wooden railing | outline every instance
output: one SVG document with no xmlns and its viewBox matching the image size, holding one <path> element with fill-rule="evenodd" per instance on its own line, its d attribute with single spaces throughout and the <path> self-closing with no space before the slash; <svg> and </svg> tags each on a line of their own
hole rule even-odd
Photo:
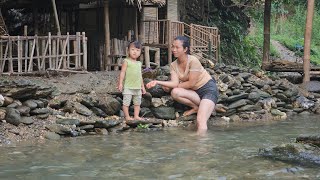
<svg viewBox="0 0 320 180">
<path fill-rule="evenodd" d="M 74 35 L 54 35 L 48 34 L 48 36 L 0 36 L 0 74 L 31 74 L 41 72 L 48 70 L 63 71 L 87 71 L 87 39 L 84 32 L 81 35 L 79 31 Z"/>
<path fill-rule="evenodd" d="M 190 41 L 190 49 L 192 53 L 198 53 L 200 52 L 203 56 L 207 58 L 212 59 L 217 62 L 219 55 L 219 51 L 220 37 L 218 33 L 218 28 L 214 27 L 210 27 L 193 24 L 189 25 L 185 23 L 177 21 L 163 20 L 149 20 L 144 22 L 144 46 L 159 47 L 168 48 L 170 54 L 171 54 L 170 46 L 173 39 L 177 36 L 181 35 L 189 37 Z M 169 63 L 170 61 L 170 56 L 169 57 Z"/>
</svg>

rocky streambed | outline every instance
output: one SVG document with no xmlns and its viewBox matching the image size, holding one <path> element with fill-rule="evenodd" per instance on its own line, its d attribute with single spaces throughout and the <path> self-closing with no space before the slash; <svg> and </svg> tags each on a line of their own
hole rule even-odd
<svg viewBox="0 0 320 180">
<path fill-rule="evenodd" d="M 8 144 L 25 140 L 34 141 L 45 139 L 58 139 L 62 137 L 70 137 L 86 135 L 118 133 L 124 131 L 147 131 L 160 130 L 165 127 L 176 126 L 188 127 L 194 125 L 195 115 L 184 117 L 180 116 L 188 107 L 174 102 L 168 93 L 164 92 L 160 86 L 149 89 L 148 93 L 144 95 L 141 107 L 141 115 L 146 119 L 142 121 L 132 121 L 126 122 L 122 117 L 121 105 L 122 101 L 121 93 L 115 90 L 116 84 L 117 72 L 111 76 L 99 75 L 101 73 L 91 73 L 86 75 L 69 75 L 64 77 L 65 81 L 63 85 L 47 82 L 58 82 L 57 77 L 42 77 L 35 80 L 30 77 L 1 77 L 0 86 L 0 144 Z M 267 75 L 262 71 L 219 64 L 211 68 L 209 64 L 202 63 L 207 67 L 207 70 L 217 81 L 220 94 L 217 106 L 209 121 L 209 126 L 221 126 L 233 123 L 282 120 L 293 114 L 320 114 L 320 104 L 318 100 L 320 96 L 317 92 L 308 92 L 284 79 Z M 145 83 L 153 79 L 166 80 L 170 78 L 168 65 L 157 69 L 145 70 L 143 75 Z M 80 85 L 78 84 L 82 83 L 80 88 L 73 88 Z"/>
</svg>

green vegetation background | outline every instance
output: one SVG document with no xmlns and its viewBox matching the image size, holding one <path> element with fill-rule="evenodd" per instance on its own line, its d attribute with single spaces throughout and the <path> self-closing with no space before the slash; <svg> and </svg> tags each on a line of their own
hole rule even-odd
<svg viewBox="0 0 320 180">
<path fill-rule="evenodd" d="M 221 61 L 228 64 L 235 64 L 253 67 L 260 67 L 262 59 L 263 35 L 263 17 L 264 7 L 262 4 L 258 9 L 250 8 L 245 12 L 251 19 L 251 27 L 248 33 L 237 19 L 225 21 L 225 23 L 219 25 L 219 29 L 223 29 L 222 33 L 228 33 L 228 36 L 222 36 L 221 45 Z M 297 56 L 303 57 L 303 51 L 307 6 L 307 1 L 287 0 L 283 0 L 281 1 L 273 1 L 272 5 L 271 30 L 271 40 L 276 40 L 278 41 L 289 49 L 295 52 Z M 316 6 L 314 11 L 312 36 L 311 45 L 311 63 L 320 65 L 320 31 L 317 29 L 320 29 L 320 3 L 316 1 Z M 279 53 L 271 44 L 271 59 L 279 59 Z M 238 16 L 235 13 L 234 16 Z"/>
</svg>

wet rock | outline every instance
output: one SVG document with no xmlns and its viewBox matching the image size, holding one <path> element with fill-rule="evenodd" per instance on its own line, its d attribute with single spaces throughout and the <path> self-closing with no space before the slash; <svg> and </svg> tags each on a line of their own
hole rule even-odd
<svg viewBox="0 0 320 180">
<path fill-rule="evenodd" d="M 23 101 L 23 105 L 27 106 L 28 107 L 32 110 L 37 108 L 38 104 L 37 106 L 37 103 L 32 100 L 28 100 L 24 102 Z"/>
<path fill-rule="evenodd" d="M 46 139 L 53 140 L 59 140 L 61 138 L 60 135 L 54 132 L 46 132 L 44 136 Z"/>
<path fill-rule="evenodd" d="M 65 118 L 67 119 L 57 119 L 56 122 L 57 124 L 70 125 L 74 125 L 79 126 L 80 124 L 80 120 L 76 119 L 71 119 Z"/>
<path fill-rule="evenodd" d="M 314 164 L 316 165 L 320 165 L 320 149 L 317 147 L 308 145 L 308 144 L 293 143 L 289 143 L 287 144 L 283 144 L 275 147 L 265 148 L 259 149 L 259 155 L 262 156 L 274 159 L 288 162 L 292 162 L 301 164 L 310 165 Z"/>
<path fill-rule="evenodd" d="M 244 99 L 240 99 L 242 100 L 239 100 L 230 104 L 228 107 L 228 109 L 235 109 L 240 107 L 243 106 L 247 105 L 248 101 L 249 100 Z"/>
<path fill-rule="evenodd" d="M 75 109 L 74 105 L 75 107 L 75 103 L 70 101 L 67 101 L 63 107 L 64 108 L 62 108 L 64 112 L 73 113 Z"/>
<path fill-rule="evenodd" d="M 34 122 L 33 118 L 29 117 L 22 117 L 20 122 L 27 125 L 33 124 Z"/>
<path fill-rule="evenodd" d="M 99 105 L 97 107 L 104 111 L 107 115 L 112 115 L 116 114 L 120 111 L 121 107 L 121 105 L 119 101 L 118 102 L 115 98 L 108 96 L 107 96 L 103 98 L 99 101 Z"/>
<path fill-rule="evenodd" d="M 186 116 L 182 116 L 176 119 L 178 121 L 192 121 L 196 120 L 197 116 L 194 114 L 192 115 Z"/>
<path fill-rule="evenodd" d="M 100 117 L 107 117 L 108 115 L 103 111 L 99 108 L 96 107 L 92 107 L 91 109 L 93 113 Z"/>
<path fill-rule="evenodd" d="M 312 144 L 317 146 L 320 147 L 320 134 L 309 135 L 305 134 L 306 135 L 301 135 L 296 138 L 296 142 L 299 143 L 303 143 Z"/>
<path fill-rule="evenodd" d="M 81 104 L 76 102 L 74 105 L 75 111 L 79 114 L 86 116 L 91 116 L 93 112 L 85 106 Z"/>
<path fill-rule="evenodd" d="M 13 108 L 7 108 L 6 112 L 6 116 L 5 118 L 8 123 L 18 126 L 21 122 L 21 118 L 20 113 L 19 111 Z"/>
<path fill-rule="evenodd" d="M 5 96 L 4 98 L 4 102 L 3 106 L 8 106 L 8 105 L 13 103 L 14 101 L 14 99 L 10 97 Z"/>
<path fill-rule="evenodd" d="M 303 85 L 307 91 L 312 92 L 320 93 L 320 82 L 318 81 L 310 81 L 305 83 L 303 84 L 305 85 Z"/>
<path fill-rule="evenodd" d="M 162 107 L 157 107 L 151 108 L 151 110 L 153 114 L 156 118 L 168 120 L 172 119 L 170 120 L 176 119 L 175 113 L 175 109 L 172 107 L 168 107 L 160 106 Z"/>
<path fill-rule="evenodd" d="M 149 92 L 145 92 L 147 93 L 142 95 L 142 100 L 141 107 L 145 107 L 149 108 L 151 106 L 152 96 Z"/>
<path fill-rule="evenodd" d="M 140 114 L 139 112 L 140 117 L 154 117 L 151 110 L 149 108 L 145 108 L 143 106 L 140 110 Z"/>
<path fill-rule="evenodd" d="M 53 125 L 49 125 L 45 127 L 52 132 L 54 132 L 58 134 L 63 135 L 70 134 L 72 130 L 73 129 L 64 126 L 60 124 L 51 124 Z"/>
<path fill-rule="evenodd" d="M 260 94 L 257 92 L 251 92 L 250 94 L 249 92 L 248 99 L 254 102 L 256 102 L 260 100 Z"/>
<path fill-rule="evenodd" d="M 59 109 L 63 107 L 67 101 L 68 100 L 64 100 L 54 99 L 50 101 L 48 105 L 50 107 L 54 109 Z"/>
<path fill-rule="evenodd" d="M 163 90 L 162 86 L 161 86 L 157 84 L 157 85 L 149 89 L 147 89 L 147 93 L 148 92 L 153 96 L 151 97 L 157 98 L 161 98 L 163 96 L 167 95 L 168 93 Z"/>
<path fill-rule="evenodd" d="M 247 93 L 243 93 L 241 94 L 228 97 L 227 101 L 230 103 L 233 102 L 237 101 L 241 99 L 245 99 L 249 96 L 248 95 Z"/>
<path fill-rule="evenodd" d="M 40 100 L 33 100 L 33 102 L 37 104 L 37 108 L 42 108 L 46 107 L 44 102 Z"/>
<path fill-rule="evenodd" d="M 31 110 L 30 113 L 32 115 L 49 114 L 50 112 L 51 111 L 47 108 L 36 108 L 38 109 Z"/>
<path fill-rule="evenodd" d="M 4 120 L 6 115 L 6 111 L 5 108 L 0 108 L 0 120 Z"/>
<path fill-rule="evenodd" d="M 14 100 L 14 102 L 8 105 L 7 108 L 15 108 L 22 105 L 22 103 L 18 100 Z"/>
<path fill-rule="evenodd" d="M 98 101 L 89 96 L 84 96 L 80 102 L 80 103 L 89 108 L 91 108 L 98 104 Z"/>
<path fill-rule="evenodd" d="M 122 121 L 118 120 L 98 120 L 94 125 L 95 128 L 107 128 L 105 129 L 111 128 L 115 126 L 120 124 Z"/>
<path fill-rule="evenodd" d="M 314 106 L 315 104 L 314 102 L 310 100 L 303 96 L 299 96 L 296 100 L 299 106 L 305 109 L 308 109 Z"/>
<path fill-rule="evenodd" d="M 35 116 L 39 119 L 47 119 L 49 117 L 49 113 L 45 114 L 39 114 Z"/>
<path fill-rule="evenodd" d="M 80 126 L 80 130 L 90 130 L 94 129 L 94 125 L 83 125 L 85 126 Z"/>
<path fill-rule="evenodd" d="M 103 135 L 108 135 L 108 131 L 106 129 L 102 128 L 95 128 L 95 130 L 96 134 Z"/>
<path fill-rule="evenodd" d="M 250 111 L 258 111 L 262 110 L 262 107 L 257 105 L 246 105 L 244 106 L 243 106 L 237 109 L 239 112 Z"/>
<path fill-rule="evenodd" d="M 24 106 L 19 106 L 16 108 L 20 113 L 21 116 L 28 116 L 30 112 L 30 107 L 25 106 L 23 105 Z"/>
<path fill-rule="evenodd" d="M 136 127 L 141 124 L 142 125 L 150 124 L 155 125 L 157 125 L 162 124 L 162 120 L 153 118 L 149 118 L 151 119 L 135 120 L 126 121 L 126 125 L 130 126 L 131 127 Z"/>
</svg>

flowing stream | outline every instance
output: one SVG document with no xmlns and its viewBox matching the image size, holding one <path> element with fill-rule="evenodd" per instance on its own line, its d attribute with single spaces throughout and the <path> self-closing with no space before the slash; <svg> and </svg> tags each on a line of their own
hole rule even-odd
<svg viewBox="0 0 320 180">
<path fill-rule="evenodd" d="M 199 137 L 193 131 L 176 128 L 169 128 L 165 130 L 145 133 L 135 132 L 103 136 L 88 136 L 73 138 L 67 138 L 57 141 L 49 141 L 37 144 L 21 144 L 10 147 L 0 147 L 0 179 L 54 179 L 141 179 L 217 179 L 221 180 L 228 179 L 320 179 L 320 172 L 318 167 L 308 167 L 262 158 L 257 155 L 258 149 L 283 143 L 293 142 L 296 137 L 301 134 L 308 134 L 319 133 L 320 121 L 319 117 L 314 116 L 296 116 L 283 121 L 245 126 L 211 127 L 206 137 Z"/>
</svg>

